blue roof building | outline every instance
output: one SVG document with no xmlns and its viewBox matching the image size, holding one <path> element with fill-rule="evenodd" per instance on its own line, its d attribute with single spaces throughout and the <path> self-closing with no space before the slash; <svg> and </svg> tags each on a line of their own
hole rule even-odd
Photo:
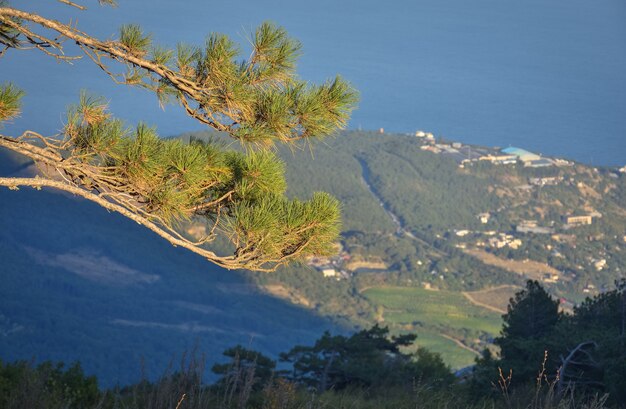
<svg viewBox="0 0 626 409">
<path fill-rule="evenodd" d="M 541 156 L 521 148 L 516 148 L 512 146 L 501 151 L 510 155 L 514 155 L 518 157 L 522 162 L 527 162 L 541 159 Z"/>
<path fill-rule="evenodd" d="M 520 148 L 514 147 L 508 147 L 510 148 L 503 149 L 502 152 L 508 154 L 517 156 L 521 161 L 526 162 L 541 160 L 541 156 Z"/>
</svg>

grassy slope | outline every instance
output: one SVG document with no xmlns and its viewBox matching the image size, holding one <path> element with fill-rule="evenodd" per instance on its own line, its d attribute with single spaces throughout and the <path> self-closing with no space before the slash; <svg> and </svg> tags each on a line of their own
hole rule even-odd
<svg viewBox="0 0 626 409">
<path fill-rule="evenodd" d="M 434 291 L 418 288 L 396 287 L 375 287 L 364 291 L 364 295 L 376 305 L 381 307 L 383 322 L 396 331 L 415 331 L 418 335 L 418 345 L 440 353 L 453 368 L 458 368 L 471 364 L 476 354 L 466 349 L 461 348 L 448 338 L 444 338 L 440 334 L 445 334 L 452 338 L 457 338 L 455 331 L 471 328 L 474 335 L 494 336 L 500 331 L 501 322 L 500 315 L 472 304 L 460 293 L 447 291 Z"/>
</svg>

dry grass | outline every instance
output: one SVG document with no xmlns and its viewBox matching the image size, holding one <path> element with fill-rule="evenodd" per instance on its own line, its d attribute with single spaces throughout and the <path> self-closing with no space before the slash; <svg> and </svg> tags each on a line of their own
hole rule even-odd
<svg viewBox="0 0 626 409">
<path fill-rule="evenodd" d="M 507 307 L 511 298 L 513 297 L 515 293 L 521 289 L 519 286 L 509 285 L 504 285 L 476 291 L 468 292 L 463 292 L 463 294 L 468 300 L 474 304 L 501 314 L 505 314 L 507 311 Z"/>
<path fill-rule="evenodd" d="M 236 359 L 218 387 L 205 385 L 202 380 L 205 369 L 205 359 L 193 353 L 182 357 L 176 371 L 172 365 L 160 379 L 155 382 L 142 381 L 133 386 L 102 392 L 96 402 L 90 405 L 76 404 L 73 391 L 65 389 L 62 395 L 51 391 L 48 377 L 31 369 L 26 371 L 6 397 L 7 389 L 0 388 L 0 407 L 8 409 L 252 409 L 501 409 L 608 409 L 608 396 L 580 396 L 572 390 L 567 390 L 560 396 L 555 392 L 557 380 L 547 377 L 544 366 L 540 371 L 534 387 L 511 389 L 511 374 L 501 373 L 500 379 L 494 384 L 500 391 L 499 396 L 471 403 L 461 384 L 445 389 L 434 389 L 417 379 L 413 383 L 413 387 L 408 389 L 350 389 L 338 391 L 329 391 L 319 394 L 281 378 L 272 378 L 261 388 L 254 388 L 257 381 L 254 367 L 239 365 Z"/>
<path fill-rule="evenodd" d="M 276 297 L 287 300 L 295 304 L 301 305 L 305 307 L 312 307 L 313 303 L 307 298 L 295 289 L 286 286 L 281 284 L 269 284 L 262 287 L 270 294 Z"/>
<path fill-rule="evenodd" d="M 522 261 L 503 259 L 483 250 L 473 249 L 469 249 L 464 251 L 465 253 L 478 259 L 485 264 L 498 267 L 511 272 L 536 280 L 542 280 L 544 274 L 553 274 L 562 277 L 561 272 L 546 264 L 531 260 L 526 260 Z"/>
</svg>

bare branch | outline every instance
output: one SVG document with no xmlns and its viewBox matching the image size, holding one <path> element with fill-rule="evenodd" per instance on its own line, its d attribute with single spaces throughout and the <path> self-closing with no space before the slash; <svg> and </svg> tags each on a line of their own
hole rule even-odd
<svg viewBox="0 0 626 409">
<path fill-rule="evenodd" d="M 30 187 L 38 189 L 44 187 L 48 187 L 57 189 L 74 194 L 97 204 L 108 210 L 117 212 L 143 226 L 147 228 L 168 241 L 173 245 L 182 247 L 187 249 L 226 269 L 238 269 L 247 267 L 246 263 L 240 263 L 236 257 L 222 257 L 218 256 L 213 252 L 197 246 L 195 246 L 186 241 L 173 236 L 162 228 L 149 220 L 134 213 L 119 205 L 110 202 L 98 195 L 78 187 L 75 187 L 59 181 L 37 177 L 35 178 L 6 178 L 0 177 L 0 186 L 4 186 L 10 189 L 16 190 L 20 187 Z M 255 270 L 269 272 L 276 268 L 257 268 L 253 262 L 251 265 Z"/>
<path fill-rule="evenodd" d="M 57 0 L 62 3 L 76 8 L 80 10 L 84 10 L 88 9 L 86 7 L 72 2 L 68 0 Z"/>
</svg>

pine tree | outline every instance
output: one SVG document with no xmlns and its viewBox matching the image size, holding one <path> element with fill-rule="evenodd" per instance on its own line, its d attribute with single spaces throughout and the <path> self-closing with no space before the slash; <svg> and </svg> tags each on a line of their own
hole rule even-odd
<svg viewBox="0 0 626 409">
<path fill-rule="evenodd" d="M 280 360 L 292 364 L 292 370 L 281 373 L 292 381 L 306 385 L 320 391 L 345 389 L 352 387 L 367 388 L 411 385 L 415 378 L 432 386 L 451 383 L 453 377 L 449 369 L 443 362 L 440 356 L 421 349 L 414 355 L 404 353 L 403 349 L 412 345 L 416 338 L 415 334 L 407 334 L 389 337 L 389 328 L 376 325 L 369 329 L 360 331 L 350 336 L 332 335 L 327 331 L 311 346 L 296 346 L 289 351 L 280 355 Z"/>
<path fill-rule="evenodd" d="M 521 383 L 534 379 L 541 368 L 547 351 L 550 360 L 549 373 L 555 373 L 556 369 L 553 364 L 558 356 L 549 354 L 555 353 L 550 337 L 561 317 L 558 309 L 559 301 L 553 299 L 537 281 L 529 280 L 526 284 L 526 288 L 520 291 L 511 299 L 506 313 L 503 317 L 503 326 L 500 337 L 496 338 L 494 343 L 500 347 L 501 360 L 500 365 L 505 372 L 512 368 L 514 382 Z"/>
<path fill-rule="evenodd" d="M 153 45 L 152 37 L 136 25 L 122 26 L 116 39 L 103 41 L 84 33 L 73 23 L 64 23 L 10 7 L 0 0 L 0 44 L 5 47 L 0 53 L 3 58 L 15 50 L 37 50 L 49 57 L 68 63 L 77 58 L 89 58 L 117 83 L 146 89 L 155 93 L 160 104 L 177 103 L 194 119 L 241 143 L 242 150 L 225 149 L 223 143 L 189 143 L 159 138 L 154 129 L 142 123 L 130 130 L 119 120 L 112 117 L 102 99 L 84 94 L 77 105 L 69 109 L 65 127 L 60 135 L 45 136 L 31 130 L 19 136 L 0 135 L 0 146 L 26 156 L 38 165 L 42 174 L 35 178 L 0 178 L 0 185 L 14 189 L 24 186 L 54 188 L 75 194 L 134 220 L 174 244 L 188 249 L 223 267 L 270 271 L 287 262 L 315 254 L 329 254 L 340 230 L 339 202 L 327 193 L 314 193 L 309 201 L 290 200 L 285 195 L 284 165 L 271 149 L 277 143 L 300 146 L 322 138 L 345 126 L 357 99 L 356 91 L 339 77 L 320 85 L 311 85 L 295 76 L 295 65 L 301 46 L 281 28 L 269 23 L 262 24 L 250 38 L 253 49 L 249 59 L 240 59 L 238 46 L 225 35 L 211 33 L 203 46 L 179 45 L 175 50 Z M 10 82 L 0 86 L 0 123 L 19 116 L 23 92 Z M 181 223 L 199 217 L 209 223 L 209 233 L 198 242 L 180 233 Z M 217 255 L 205 246 L 217 237 L 223 237 L 232 244 L 232 255 Z M 58 0 L 66 6 L 85 8 L 73 2 Z M 101 4 L 113 4 L 112 0 L 99 0 Z"/>
<path fill-rule="evenodd" d="M 212 372 L 222 377 L 215 384 L 221 388 L 232 391 L 234 393 L 242 393 L 246 388 L 248 393 L 252 391 L 258 391 L 269 383 L 274 374 L 276 366 L 276 362 L 259 352 L 245 348 L 240 345 L 224 350 L 223 355 L 229 359 L 227 363 L 216 364 L 211 368 Z"/>
<path fill-rule="evenodd" d="M 615 288 L 597 295 L 592 298 L 588 298 L 574 309 L 574 314 L 568 322 L 566 343 L 568 350 L 564 357 L 571 358 L 563 363 L 569 363 L 563 370 L 564 385 L 572 384 L 581 389 L 586 387 L 599 389 L 610 393 L 612 399 L 618 402 L 626 402 L 626 281 L 622 279 L 615 282 Z M 572 378 L 572 374 L 576 374 L 576 378 Z"/>
</svg>

